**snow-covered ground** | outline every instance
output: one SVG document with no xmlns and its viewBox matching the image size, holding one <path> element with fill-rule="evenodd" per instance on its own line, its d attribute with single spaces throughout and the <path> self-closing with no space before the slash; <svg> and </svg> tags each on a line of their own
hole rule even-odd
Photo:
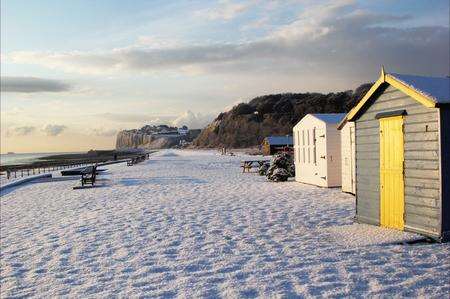
<svg viewBox="0 0 450 299">
<path fill-rule="evenodd" d="M 353 224 L 354 198 L 335 189 L 324 189 L 292 182 L 270 183 L 255 174 L 242 174 L 238 161 L 246 157 L 219 156 L 214 151 L 160 151 L 144 163 L 129 167 L 123 164 L 107 166 L 109 174 L 100 176 L 103 187 L 80 190 L 71 190 L 80 182 L 72 179 L 57 177 L 50 181 L 29 184 L 5 191 L 1 198 L 1 297 L 28 296 L 109 297 L 114 294 L 123 297 L 265 297 L 272 296 L 299 297 L 387 296 L 448 298 L 450 290 L 450 244 L 431 244 L 399 245 L 399 241 L 417 238 L 415 235 L 363 225 Z"/>
</svg>

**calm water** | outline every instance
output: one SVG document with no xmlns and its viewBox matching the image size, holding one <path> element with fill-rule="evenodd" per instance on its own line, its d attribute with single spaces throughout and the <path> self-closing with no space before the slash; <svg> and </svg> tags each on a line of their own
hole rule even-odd
<svg viewBox="0 0 450 299">
<path fill-rule="evenodd" d="M 25 164 L 30 163 L 35 161 L 39 158 L 58 154 L 67 154 L 67 152 L 54 152 L 52 153 L 25 153 L 15 154 L 17 153 L 11 154 L 0 154 L 0 164 L 2 165 Z"/>
</svg>

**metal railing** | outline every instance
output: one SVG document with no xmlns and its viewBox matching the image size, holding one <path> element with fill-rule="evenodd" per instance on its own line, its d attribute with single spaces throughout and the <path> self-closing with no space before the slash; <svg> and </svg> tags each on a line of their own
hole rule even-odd
<svg viewBox="0 0 450 299">
<path fill-rule="evenodd" d="M 92 162 L 78 162 L 74 163 L 69 163 L 54 165 L 40 166 L 24 168 L 16 169 L 8 169 L 4 171 L 8 180 L 10 179 L 29 176 L 44 173 L 60 170 L 77 167 L 80 167 L 88 165 L 93 164 Z"/>
<path fill-rule="evenodd" d="M 118 162 L 134 159 L 139 159 L 144 160 L 149 159 L 151 152 L 147 152 L 147 153 L 135 155 L 131 155 L 121 160 L 107 159 L 91 159 L 83 161 L 79 161 L 60 163 L 55 162 L 48 164 L 42 163 L 41 165 L 29 166 L 14 166 L 13 168 L 5 169 L 1 172 L 2 177 L 4 174 L 8 180 L 11 179 L 30 176 L 30 175 L 34 175 L 71 168 L 80 167 L 91 165 L 96 163 L 100 164 L 105 163 L 105 165 L 109 164 L 108 161 L 112 162 L 111 164 Z"/>
</svg>

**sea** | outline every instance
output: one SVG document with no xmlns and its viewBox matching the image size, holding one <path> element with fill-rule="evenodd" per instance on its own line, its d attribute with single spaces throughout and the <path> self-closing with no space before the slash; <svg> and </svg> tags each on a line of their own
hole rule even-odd
<svg viewBox="0 0 450 299">
<path fill-rule="evenodd" d="M 0 154 L 0 165 L 6 166 L 7 165 L 15 165 L 28 164 L 36 161 L 40 158 L 48 156 L 56 155 L 61 154 L 70 154 L 67 152 L 52 152 L 50 153 L 14 153 Z"/>
</svg>

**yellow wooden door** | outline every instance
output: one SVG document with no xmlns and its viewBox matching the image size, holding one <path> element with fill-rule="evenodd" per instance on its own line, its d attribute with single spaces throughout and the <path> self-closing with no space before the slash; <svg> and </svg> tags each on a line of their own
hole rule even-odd
<svg viewBox="0 0 450 299">
<path fill-rule="evenodd" d="M 380 222 L 381 226 L 399 229 L 403 230 L 404 226 L 404 147 L 403 124 L 403 116 L 380 118 Z"/>
</svg>

